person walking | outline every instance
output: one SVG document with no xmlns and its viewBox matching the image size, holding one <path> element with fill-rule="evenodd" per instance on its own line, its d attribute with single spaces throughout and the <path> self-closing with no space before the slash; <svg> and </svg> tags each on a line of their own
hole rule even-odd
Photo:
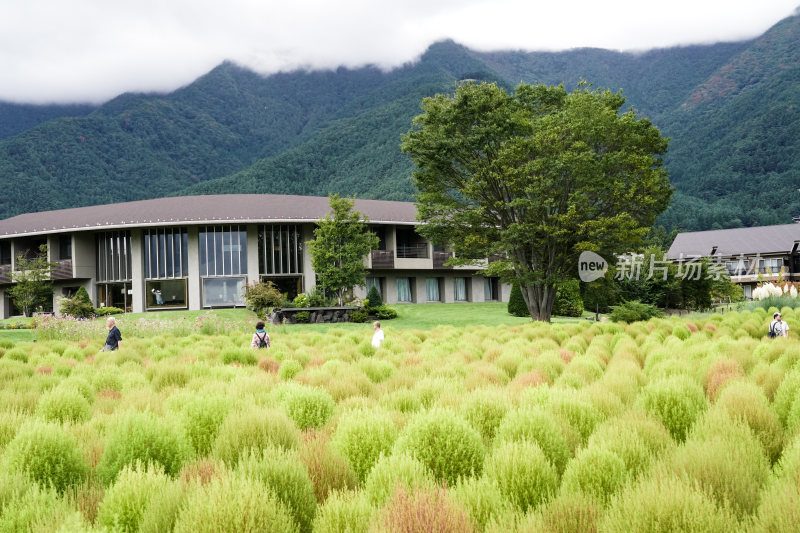
<svg viewBox="0 0 800 533">
<path fill-rule="evenodd" d="M 116 325 L 116 321 L 114 317 L 108 317 L 106 325 L 109 331 L 105 344 L 101 351 L 114 351 L 121 347 L 122 336 Z"/>
<path fill-rule="evenodd" d="M 270 338 L 265 329 L 265 323 L 259 320 L 255 325 L 256 331 L 253 335 L 251 342 L 251 348 L 270 348 Z"/>
<path fill-rule="evenodd" d="M 379 321 L 375 321 L 373 324 L 374 332 L 371 343 L 374 348 L 379 348 L 384 340 L 384 333 L 382 329 Z"/>
<path fill-rule="evenodd" d="M 786 322 L 782 321 L 782 316 L 780 312 L 775 312 L 773 316 L 773 321 L 770 323 L 768 336 L 773 338 L 782 337 L 788 337 L 789 326 Z"/>
</svg>

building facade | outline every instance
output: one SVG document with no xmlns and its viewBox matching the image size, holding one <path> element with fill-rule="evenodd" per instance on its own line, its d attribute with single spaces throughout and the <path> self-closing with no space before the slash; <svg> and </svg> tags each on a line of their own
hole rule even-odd
<svg viewBox="0 0 800 533">
<path fill-rule="evenodd" d="M 752 298 L 752 291 L 759 282 L 776 281 L 780 278 L 786 281 L 800 282 L 800 224 L 779 225 L 679 233 L 668 251 L 668 259 L 675 261 L 686 261 L 701 257 L 708 257 L 723 265 L 734 283 L 741 284 L 746 298 Z"/>
<path fill-rule="evenodd" d="M 0 319 L 18 313 L 7 293 L 18 256 L 37 254 L 40 245 L 47 244 L 48 259 L 57 265 L 51 276 L 54 288 L 53 309 L 57 311 L 60 299 L 74 295 L 80 286 L 85 287 L 96 306 L 113 306 L 135 312 L 244 306 L 243 285 L 260 280 L 273 282 L 290 297 L 315 287 L 316 279 L 305 243 L 312 239 L 316 222 L 330 211 L 327 197 L 275 195 L 214 195 L 166 198 L 26 214 L 0 221 Z M 370 229 L 378 235 L 381 244 L 365 260 L 368 271 L 365 287 L 355 289 L 360 298 L 375 284 L 386 303 L 465 302 L 508 301 L 510 287 L 482 274 L 485 266 L 445 267 L 450 251 L 432 245 L 416 232 L 416 211 L 414 203 L 356 199 L 355 208 L 370 219 Z"/>
</svg>

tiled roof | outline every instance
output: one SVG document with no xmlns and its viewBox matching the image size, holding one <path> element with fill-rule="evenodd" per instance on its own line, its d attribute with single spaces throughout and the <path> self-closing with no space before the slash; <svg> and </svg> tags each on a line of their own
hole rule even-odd
<svg viewBox="0 0 800 533">
<path fill-rule="evenodd" d="M 712 250 L 716 247 L 715 254 L 723 256 L 780 254 L 792 252 L 795 241 L 800 240 L 800 224 L 779 225 L 681 233 L 677 235 L 668 252 L 668 258 L 673 259 L 690 256 L 712 256 Z"/>
<path fill-rule="evenodd" d="M 0 221 L 0 237 L 72 231 L 191 224 L 302 222 L 318 220 L 330 212 L 329 198 L 292 195 L 231 194 L 216 195 L 173 197 L 24 214 Z M 356 199 L 355 209 L 365 214 L 371 222 L 382 223 L 413 224 L 416 220 L 416 204 L 407 202 Z"/>
</svg>

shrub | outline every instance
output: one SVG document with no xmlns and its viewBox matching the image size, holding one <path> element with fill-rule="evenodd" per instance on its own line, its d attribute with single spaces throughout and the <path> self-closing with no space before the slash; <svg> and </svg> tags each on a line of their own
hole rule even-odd
<svg viewBox="0 0 800 533">
<path fill-rule="evenodd" d="M 291 419 L 295 422 L 299 429 L 304 430 L 311 428 L 319 428 L 325 424 L 333 414 L 336 405 L 329 393 L 322 389 L 297 385 L 292 387 L 286 391 L 281 400 L 283 407 Z"/>
<path fill-rule="evenodd" d="M 382 455 L 371 470 L 364 485 L 364 493 L 369 502 L 376 507 L 382 506 L 396 491 L 399 486 L 411 491 L 424 487 L 430 487 L 435 486 L 432 474 L 421 462 L 406 454 L 399 454 L 390 456 Z"/>
<path fill-rule="evenodd" d="M 551 498 L 557 489 L 559 482 L 558 474 L 556 470 L 536 443 L 523 441 L 524 442 L 508 442 L 498 445 L 486 461 L 486 477 L 496 483 L 504 497 L 523 513 L 535 508 Z"/>
<path fill-rule="evenodd" d="M 220 358 L 223 364 L 238 363 L 244 365 L 256 365 L 258 362 L 256 351 L 249 347 L 237 347 L 229 346 L 222 349 L 220 353 Z"/>
<path fill-rule="evenodd" d="M 524 300 L 519 284 L 515 281 L 512 285 L 507 308 L 509 315 L 520 317 L 529 317 L 530 313 Z"/>
<path fill-rule="evenodd" d="M 310 533 L 317 504 L 312 483 L 303 464 L 295 454 L 284 449 L 272 448 L 258 453 L 247 453 L 242 456 L 237 467 L 238 471 L 249 478 L 258 480 L 266 485 L 279 501 L 285 505 L 294 519 L 301 533 Z"/>
<path fill-rule="evenodd" d="M 540 408 L 533 407 L 509 412 L 498 428 L 496 438 L 497 443 L 530 441 L 536 443 L 560 475 L 564 470 L 570 457 L 570 450 L 568 445 L 561 433 L 552 415 Z"/>
<path fill-rule="evenodd" d="M 108 528 L 109 530 L 134 533 L 142 530 L 143 521 L 154 522 L 156 517 L 151 504 L 168 499 L 174 503 L 179 502 L 182 495 L 182 488 L 158 467 L 147 468 L 139 463 L 134 467 L 126 466 L 120 473 L 115 483 L 107 490 L 98 510 L 97 519 L 98 525 Z M 170 530 L 177 514 L 177 506 L 174 506 L 168 516 L 160 516 Z"/>
<path fill-rule="evenodd" d="M 381 511 L 376 521 L 376 525 L 370 530 L 376 533 L 388 533 L 424 531 L 428 533 L 470 533 L 476 531 L 467 511 L 460 505 L 449 498 L 447 492 L 442 489 L 425 489 L 409 494 L 400 488 Z"/>
<path fill-rule="evenodd" d="M 169 387 L 183 387 L 189 382 L 191 377 L 189 370 L 185 365 L 171 364 L 161 364 L 156 367 L 151 367 L 153 371 L 147 373 L 151 375 L 151 382 L 153 387 L 157 392 Z"/>
<path fill-rule="evenodd" d="M 596 500 L 592 500 L 580 493 L 561 493 L 553 500 L 523 521 L 518 530 L 519 532 L 528 531 L 555 533 L 593 533 L 597 531 L 597 524 L 601 515 L 601 509 Z"/>
<path fill-rule="evenodd" d="M 603 505 L 607 505 L 611 498 L 623 485 L 627 478 L 626 466 L 623 460 L 613 451 L 600 447 L 587 447 L 580 451 L 576 457 L 570 462 L 564 473 L 562 485 L 562 489 L 569 492 L 579 492 L 599 502 Z"/>
<path fill-rule="evenodd" d="M 181 416 L 186 434 L 193 448 L 199 456 L 205 456 L 211 451 L 220 427 L 229 411 L 229 401 L 223 396 L 202 395 L 197 394 L 191 396 L 181 408 Z"/>
<path fill-rule="evenodd" d="M 385 305 L 383 305 L 373 311 L 379 320 L 389 320 L 397 318 L 398 314 L 396 310 L 392 308 Z"/>
<path fill-rule="evenodd" d="M 702 387 L 690 378 L 685 376 L 677 376 L 654 382 L 645 387 L 639 397 L 639 403 L 647 412 L 652 414 L 662 422 L 674 439 L 680 442 L 684 440 L 689 429 L 700 414 L 706 407 L 706 400 Z"/>
<path fill-rule="evenodd" d="M 377 286 L 373 285 L 369 290 L 366 296 L 369 302 L 368 306 L 368 310 L 376 309 L 382 307 L 384 303 L 381 296 Z"/>
<path fill-rule="evenodd" d="M 780 456 L 783 443 L 783 429 L 779 419 L 771 407 L 768 400 L 760 387 L 753 383 L 736 383 L 724 389 L 720 394 L 715 404 L 717 408 L 724 409 L 732 418 L 745 422 L 761 443 L 765 453 L 772 463 L 776 462 Z"/>
<path fill-rule="evenodd" d="M 672 533 L 678 531 L 691 532 L 724 533 L 740 530 L 738 520 L 723 507 L 718 507 L 704 491 L 689 480 L 681 480 L 676 477 L 659 475 L 647 479 L 624 490 L 619 497 L 614 499 L 600 522 L 598 531 L 602 533 L 614 533 L 624 531 L 634 531 L 638 533 Z"/>
<path fill-rule="evenodd" d="M 496 483 L 485 477 L 479 478 L 467 478 L 460 481 L 451 491 L 451 497 L 467 509 L 478 531 L 484 531 L 488 523 L 500 521 L 512 511 L 510 504 L 503 496 Z"/>
<path fill-rule="evenodd" d="M 94 314 L 98 316 L 106 316 L 111 315 L 120 314 L 124 313 L 124 310 L 120 308 L 111 306 L 102 306 L 104 307 L 99 307 L 94 310 Z"/>
<path fill-rule="evenodd" d="M 645 321 L 655 317 L 660 317 L 664 314 L 654 305 L 641 303 L 640 301 L 628 301 L 619 305 L 611 306 L 611 310 L 610 318 L 615 322 L 623 322 L 630 323 L 640 321 Z"/>
<path fill-rule="evenodd" d="M 556 294 L 553 306 L 552 314 L 558 316 L 579 317 L 583 315 L 584 307 L 580 292 L 580 282 L 577 280 L 570 280 L 559 283 L 556 290 Z"/>
<path fill-rule="evenodd" d="M 37 406 L 36 414 L 46 420 L 63 423 L 64 422 L 79 422 L 88 420 L 91 416 L 91 410 L 88 400 L 78 391 L 71 388 L 65 388 L 59 387 L 48 392 L 42 395 Z"/>
<path fill-rule="evenodd" d="M 794 402 L 800 393 L 800 370 L 794 370 L 786 374 L 786 375 L 775 393 L 774 406 L 775 411 L 784 425 L 788 425 L 789 416 Z"/>
<path fill-rule="evenodd" d="M 745 423 L 731 418 L 726 412 L 720 409 L 711 409 L 695 424 L 686 443 L 677 449 L 669 463 L 673 471 L 691 479 L 720 503 L 725 504 L 741 516 L 750 514 L 756 509 L 761 491 L 770 476 L 770 465 L 759 442 Z"/>
<path fill-rule="evenodd" d="M 755 533 L 795 533 L 798 527 L 797 525 L 800 520 L 800 486 L 795 480 L 783 480 L 774 484 L 766 490 L 762 497 L 758 512 L 751 531 Z"/>
<path fill-rule="evenodd" d="M 94 308 L 88 293 L 82 285 L 78 290 L 74 297 L 62 299 L 59 305 L 59 311 L 63 314 L 75 317 L 76 318 L 89 318 L 94 312 Z"/>
<path fill-rule="evenodd" d="M 296 313 L 295 312 L 294 317 L 297 323 L 308 323 L 310 319 L 310 313 L 307 311 L 300 311 Z"/>
<path fill-rule="evenodd" d="M 333 492 L 319 509 L 314 520 L 313 527 L 314 533 L 367 533 L 368 531 L 373 508 L 365 498 L 357 494 L 346 492 Z"/>
<path fill-rule="evenodd" d="M 358 410 L 347 413 L 341 417 L 336 431 L 332 439 L 332 445 L 347 459 L 354 470 L 360 482 L 364 482 L 371 469 L 382 453 L 389 453 L 397 437 L 397 428 L 388 413 L 381 411 L 372 411 Z"/>
<path fill-rule="evenodd" d="M 304 464 L 313 485 L 317 502 L 324 503 L 331 492 L 353 489 L 359 483 L 355 472 L 345 457 L 330 446 L 327 433 L 311 431 L 307 431 L 304 436 L 304 441 L 300 451 L 300 459 Z"/>
<path fill-rule="evenodd" d="M 493 441 L 497 430 L 512 405 L 505 393 L 498 390 L 484 389 L 473 392 L 465 401 L 461 407 L 463 414 L 472 427 L 480 433 L 487 445 Z"/>
<path fill-rule="evenodd" d="M 263 317 L 269 308 L 281 305 L 283 301 L 283 296 L 279 289 L 270 281 L 264 282 L 256 281 L 251 284 L 245 285 L 244 301 L 245 300 L 247 309 L 254 311 L 258 316 Z"/>
<path fill-rule="evenodd" d="M 674 443 L 669 433 L 663 425 L 650 418 L 633 414 L 627 414 L 622 417 L 611 420 L 599 426 L 589 439 L 586 449 L 601 447 L 616 454 L 623 460 L 626 470 L 631 478 L 636 478 L 646 470 L 655 459 L 668 449 L 674 447 Z"/>
<path fill-rule="evenodd" d="M 151 463 L 161 465 L 167 475 L 174 476 L 179 472 L 182 466 L 192 455 L 190 446 L 184 434 L 177 428 L 149 412 L 140 412 L 130 411 L 120 416 L 109 432 L 109 436 L 101 459 L 97 466 L 98 476 L 106 485 L 110 485 L 125 466 L 135 464 L 137 460 L 143 464 Z"/>
<path fill-rule="evenodd" d="M 552 391 L 549 409 L 554 413 L 562 417 L 567 420 L 572 428 L 580 435 L 581 443 L 585 444 L 597 424 L 603 420 L 603 415 L 598 409 L 587 400 L 579 394 L 573 391 Z"/>
<path fill-rule="evenodd" d="M 8 445 L 3 456 L 3 462 L 7 471 L 22 473 L 43 487 L 52 487 L 61 494 L 68 488 L 78 485 L 86 479 L 89 467 L 74 437 L 58 424 L 35 421 L 24 425 Z"/>
<path fill-rule="evenodd" d="M 230 466 L 234 466 L 238 461 L 241 454 L 251 449 L 259 451 L 275 446 L 290 449 L 296 448 L 298 444 L 297 426 L 282 412 L 276 409 L 254 408 L 247 411 L 229 414 L 219 429 L 213 448 L 213 455 Z"/>
<path fill-rule="evenodd" d="M 186 498 L 175 524 L 174 533 L 293 533 L 299 531 L 288 510 L 278 499 L 267 486 L 257 480 L 238 475 L 216 478 L 204 486 L 193 486 Z"/>
<path fill-rule="evenodd" d="M 284 359 L 281 363 L 278 372 L 278 377 L 284 380 L 288 380 L 292 379 L 303 370 L 302 364 L 298 361 L 294 359 Z"/>
<path fill-rule="evenodd" d="M 359 310 L 349 311 L 349 318 L 350 322 L 357 323 L 362 323 L 367 322 L 368 318 L 368 313 L 365 311 Z"/>
<path fill-rule="evenodd" d="M 452 485 L 461 477 L 480 474 L 483 462 L 484 448 L 480 434 L 458 415 L 450 411 L 437 409 L 418 415 L 409 422 L 395 444 L 395 453 L 406 452 L 426 465 L 437 479 Z"/>
</svg>

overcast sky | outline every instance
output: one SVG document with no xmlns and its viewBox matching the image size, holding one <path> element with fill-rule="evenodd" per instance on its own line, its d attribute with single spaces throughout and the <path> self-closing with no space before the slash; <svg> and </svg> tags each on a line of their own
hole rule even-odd
<svg viewBox="0 0 800 533">
<path fill-rule="evenodd" d="M 448 37 L 473 49 L 560 50 L 584 46 L 623 50 L 640 50 L 686 44 L 739 40 L 758 36 L 778 21 L 794 12 L 799 0 L 521 0 L 183 0 L 0 0 L 0 100 L 23 102 L 101 102 L 126 91 L 170 91 L 190 82 L 227 58 L 263 73 L 304 68 L 356 67 L 371 63 L 387 69 L 415 59 L 433 42 Z"/>
</svg>

